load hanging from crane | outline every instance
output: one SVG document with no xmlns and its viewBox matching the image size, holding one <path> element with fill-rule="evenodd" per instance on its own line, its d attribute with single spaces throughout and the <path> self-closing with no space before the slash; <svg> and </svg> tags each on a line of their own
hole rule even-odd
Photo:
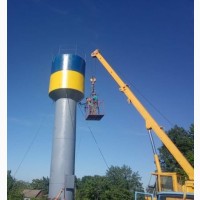
<svg viewBox="0 0 200 200">
<path fill-rule="evenodd" d="M 100 102 L 96 93 L 95 88 L 96 78 L 92 76 L 90 79 L 91 85 L 91 92 L 90 96 L 86 98 L 85 106 L 86 120 L 101 120 L 104 115 L 100 113 L 101 102 Z"/>
</svg>

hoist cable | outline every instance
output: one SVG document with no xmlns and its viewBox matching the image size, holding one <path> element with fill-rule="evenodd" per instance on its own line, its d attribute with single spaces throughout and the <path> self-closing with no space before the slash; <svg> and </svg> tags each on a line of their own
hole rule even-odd
<svg viewBox="0 0 200 200">
<path fill-rule="evenodd" d="M 96 59 L 93 59 L 93 61 L 89 63 L 92 63 L 92 66 L 90 67 L 90 74 L 91 74 L 91 77 L 96 77 L 96 71 L 97 71 L 97 60 Z M 92 63 L 93 62 L 93 63 Z"/>
</svg>

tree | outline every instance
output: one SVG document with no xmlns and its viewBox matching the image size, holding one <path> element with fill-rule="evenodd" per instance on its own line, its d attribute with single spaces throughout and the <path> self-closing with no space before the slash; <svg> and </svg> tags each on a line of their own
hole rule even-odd
<svg viewBox="0 0 200 200">
<path fill-rule="evenodd" d="M 7 199 L 10 200 L 21 200 L 23 197 L 22 193 L 23 189 L 25 189 L 27 187 L 27 183 L 23 181 L 18 181 L 14 178 L 11 176 L 11 172 L 9 169 L 7 172 Z"/>
<path fill-rule="evenodd" d="M 7 193 L 9 193 L 13 187 L 15 182 L 15 180 L 11 175 L 11 170 L 7 170 Z"/>
<path fill-rule="evenodd" d="M 120 167 L 111 166 L 107 172 L 106 175 L 110 184 L 109 184 L 113 192 L 117 198 L 115 199 L 132 199 L 135 191 L 144 191 L 141 181 L 141 177 L 139 176 L 138 172 L 133 172 L 129 166 L 123 165 L 124 166 Z M 118 190 L 119 194 L 115 192 L 117 192 Z"/>
<path fill-rule="evenodd" d="M 79 200 L 108 200 L 106 199 L 113 200 L 132 200 L 134 196 L 134 191 L 143 191 L 142 183 L 139 181 L 141 181 L 141 177 L 139 176 L 138 172 L 132 172 L 131 168 L 124 165 L 125 166 L 119 167 L 117 167 L 111 166 L 108 171 L 107 171 L 105 176 L 86 176 L 81 179 L 76 179 L 76 199 Z"/>
<path fill-rule="evenodd" d="M 31 184 L 30 185 L 32 189 L 36 189 L 43 190 L 45 194 L 47 194 L 49 190 L 49 179 L 50 178 L 46 177 L 47 178 L 43 177 L 40 179 L 33 179 Z"/>
<path fill-rule="evenodd" d="M 33 178 L 32 183 L 24 182 L 26 181 L 16 180 L 16 179 L 12 177 L 11 172 L 9 169 L 7 172 L 7 199 L 10 200 L 22 200 L 23 198 L 23 190 L 26 189 L 37 189 L 44 190 L 44 192 L 48 193 L 49 180 L 48 176 L 47 178 L 43 177 L 42 179 L 34 179 Z M 43 200 L 48 198 L 44 197 L 40 197 L 42 198 L 36 198 L 39 200 L 39 199 Z"/>
<path fill-rule="evenodd" d="M 108 189 L 108 184 L 107 180 L 105 176 L 100 176 L 97 175 L 93 176 L 86 176 L 81 179 L 77 179 L 77 185 L 76 183 L 77 188 L 76 197 L 77 200 L 96 200 L 105 199 L 104 196 L 105 191 Z"/>
<path fill-rule="evenodd" d="M 170 129 L 167 133 L 169 137 L 186 158 L 193 167 L 194 165 L 194 126 L 192 123 L 191 125 L 188 132 L 183 128 L 182 127 L 174 126 L 174 128 Z M 162 170 L 165 171 L 172 172 L 176 172 L 185 177 L 187 176 L 183 170 L 164 145 L 163 145 L 158 149 L 159 151 L 159 156 L 161 164 Z"/>
</svg>

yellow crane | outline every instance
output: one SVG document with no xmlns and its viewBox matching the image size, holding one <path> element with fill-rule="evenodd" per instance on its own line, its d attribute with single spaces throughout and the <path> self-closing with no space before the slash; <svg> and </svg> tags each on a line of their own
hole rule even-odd
<svg viewBox="0 0 200 200">
<path fill-rule="evenodd" d="M 175 159 L 183 169 L 186 173 L 188 176 L 188 180 L 185 181 L 184 185 L 180 184 L 178 180 L 178 175 L 174 172 L 162 172 L 159 161 L 158 155 L 154 152 L 154 158 L 157 170 L 157 172 L 153 173 L 157 178 L 157 186 L 158 192 L 168 191 L 179 192 L 183 192 L 184 194 L 189 193 L 193 193 L 194 191 L 194 169 L 184 156 L 175 145 L 160 126 L 158 124 L 138 99 L 130 89 L 128 85 L 125 83 L 123 81 L 104 58 L 98 49 L 91 53 L 91 57 L 97 58 L 107 71 L 109 73 L 119 86 L 119 90 L 124 93 L 127 97 L 128 98 L 128 102 L 132 104 L 137 110 L 143 118 L 145 121 L 146 127 L 151 137 L 151 131 L 153 130 Z M 173 194 L 169 194 L 170 197 L 173 197 Z M 169 187 L 169 182 L 171 183 Z"/>
</svg>

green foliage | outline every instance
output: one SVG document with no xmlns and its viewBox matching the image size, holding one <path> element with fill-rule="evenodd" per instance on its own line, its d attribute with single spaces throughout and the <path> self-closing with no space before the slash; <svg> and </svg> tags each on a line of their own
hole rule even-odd
<svg viewBox="0 0 200 200">
<path fill-rule="evenodd" d="M 98 176 L 97 175 L 93 176 L 86 176 L 81 179 L 78 179 L 77 182 L 77 188 L 76 199 L 85 200 L 91 200 L 102 199 L 103 194 L 106 189 L 107 191 L 107 188 L 108 186 L 106 177 L 102 176 Z"/>
<path fill-rule="evenodd" d="M 18 181 L 14 179 L 11 175 L 11 171 L 9 169 L 7 172 L 7 199 L 10 200 L 22 200 L 23 198 L 22 191 L 27 187 L 27 183 L 22 181 Z"/>
<path fill-rule="evenodd" d="M 16 187 L 17 188 L 15 188 L 8 194 L 7 199 L 10 200 L 22 200 L 23 199 L 23 195 L 20 190 L 20 189 Z"/>
<path fill-rule="evenodd" d="M 7 192 L 9 193 L 12 189 L 14 185 L 15 181 L 13 177 L 11 175 L 11 170 L 8 170 L 7 173 Z"/>
<path fill-rule="evenodd" d="M 76 200 L 123 200 L 134 200 L 134 191 L 143 191 L 142 183 L 141 182 L 141 178 L 137 172 L 133 172 L 130 167 L 124 166 L 120 167 L 116 167 L 112 166 L 107 171 L 105 176 L 86 176 L 81 179 L 76 179 Z M 18 181 L 14 179 L 11 175 L 11 171 L 8 171 L 7 177 L 8 181 L 7 180 L 8 186 L 8 200 L 22 200 L 23 198 L 22 191 L 25 189 L 38 189 L 46 191 L 46 195 L 48 193 L 49 179 L 44 177 L 41 179 L 33 179 L 31 183 L 27 183 L 22 181 Z M 42 197 L 40 198 L 35 198 L 35 200 L 46 200 L 48 197 Z"/>
<path fill-rule="evenodd" d="M 47 193 L 46 194 L 48 193 L 49 180 L 48 176 L 47 178 L 43 177 L 42 179 L 34 179 L 33 178 L 32 183 L 28 183 L 20 180 L 16 180 L 16 179 L 12 177 L 11 172 L 9 169 L 7 172 L 7 199 L 10 200 L 22 200 L 23 198 L 23 190 L 26 189 L 36 189 L 43 190 Z M 32 200 L 36 199 L 39 200 L 47 200 L 47 197 L 41 197 L 39 198 L 33 198 Z"/>
<path fill-rule="evenodd" d="M 43 190 L 46 195 L 48 193 L 49 185 L 49 179 L 50 178 L 46 177 L 47 178 L 43 177 L 40 179 L 33 179 L 31 185 L 30 183 L 31 189 L 36 189 Z"/>
<path fill-rule="evenodd" d="M 186 158 L 190 163 L 193 167 L 194 165 L 194 125 L 192 124 L 189 129 L 189 131 L 187 131 L 183 128 L 182 127 L 174 126 L 174 128 L 170 129 L 167 133 L 169 137 L 173 142 Z M 159 157 L 161 162 L 161 166 L 163 171 L 173 172 L 177 172 L 178 173 L 184 177 L 186 177 L 186 175 L 184 171 L 183 170 L 164 145 L 163 145 L 158 149 L 159 151 Z"/>
<path fill-rule="evenodd" d="M 134 191 L 143 191 L 142 183 L 139 181 L 141 181 L 141 177 L 139 176 L 138 172 L 132 172 L 131 168 L 124 165 L 124 166 L 120 167 L 116 167 L 112 166 L 109 169 L 106 173 L 106 176 L 86 176 L 81 179 L 77 179 L 76 182 L 76 200 L 108 200 L 106 199 L 113 200 L 132 200 Z"/>
<path fill-rule="evenodd" d="M 132 200 L 133 198 L 133 194 L 129 191 L 127 189 L 121 188 L 121 189 L 119 188 L 111 187 L 110 190 L 106 191 L 105 196 L 105 198 L 103 199 L 107 200 L 105 199 L 116 200 L 122 200 L 120 199 L 127 200 Z"/>
<path fill-rule="evenodd" d="M 115 185 L 116 187 L 128 189 L 126 190 L 131 191 L 137 190 L 138 191 L 143 191 L 142 183 L 139 181 L 141 181 L 141 177 L 139 176 L 138 172 L 133 172 L 130 167 L 124 165 L 121 167 L 117 167 L 111 166 L 107 172 L 106 175 L 107 176 L 109 181 L 110 181 L 111 185 Z"/>
</svg>

